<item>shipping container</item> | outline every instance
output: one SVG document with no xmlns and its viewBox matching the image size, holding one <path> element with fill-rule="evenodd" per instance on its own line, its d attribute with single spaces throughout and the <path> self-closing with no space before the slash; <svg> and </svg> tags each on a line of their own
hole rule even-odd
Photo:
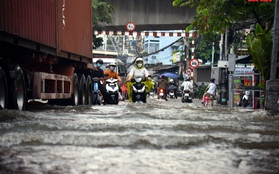
<svg viewBox="0 0 279 174">
<path fill-rule="evenodd" d="M 92 62 L 92 0 L 87 0 L 1 0 L 0 3 L 0 108 L 14 108 L 24 110 L 29 99 L 43 99 L 50 100 L 57 99 L 71 101 L 72 105 L 90 103 L 90 97 L 86 97 L 85 94 L 90 92 L 91 79 L 90 75 L 93 67 Z M 8 98 L 14 99 L 8 101 Z"/>
<path fill-rule="evenodd" d="M 68 53 L 78 56 L 78 61 L 81 56 L 91 60 L 92 56 L 92 24 L 87 21 L 92 21 L 91 0 L 48 0 L 0 0 L 0 17 L 1 15 L 0 31 L 29 40 L 42 45 L 51 47 L 56 49 L 57 55 L 68 58 Z M 23 46 L 21 43 L 17 43 Z"/>
</svg>

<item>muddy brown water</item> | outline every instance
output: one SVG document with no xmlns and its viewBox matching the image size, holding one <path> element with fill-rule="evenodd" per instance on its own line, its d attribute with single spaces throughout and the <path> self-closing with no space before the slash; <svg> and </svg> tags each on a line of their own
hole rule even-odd
<svg viewBox="0 0 279 174">
<path fill-rule="evenodd" d="M 191 104 L 183 103 L 178 99 L 172 99 L 165 101 L 149 98 L 146 104 L 136 104 L 125 101 L 121 101 L 119 105 L 83 106 L 50 106 L 45 104 L 35 103 L 29 104 L 29 111 L 22 112 L 13 110 L 0 110 L 0 173 L 74 173 L 114 173 L 142 174 L 151 173 L 195 173 L 199 174 L 208 173 L 220 174 L 253 173 L 279 173 L 279 116 L 268 116 L 265 111 L 238 108 L 230 109 L 226 106 L 219 105 L 203 107 L 198 99 Z"/>
</svg>

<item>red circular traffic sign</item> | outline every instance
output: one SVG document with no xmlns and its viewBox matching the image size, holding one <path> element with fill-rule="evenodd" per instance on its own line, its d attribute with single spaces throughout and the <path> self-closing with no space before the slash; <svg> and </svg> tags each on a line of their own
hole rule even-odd
<svg viewBox="0 0 279 174">
<path fill-rule="evenodd" d="M 192 69 L 191 68 L 187 68 L 185 71 L 185 72 L 187 75 L 191 75 L 192 71 Z"/>
<path fill-rule="evenodd" d="M 130 21 L 130 23 L 129 21 L 126 25 L 126 29 L 129 31 L 134 31 L 136 27 L 135 23 Z"/>
<path fill-rule="evenodd" d="M 198 59 L 196 58 L 194 58 L 189 61 L 189 66 L 193 68 L 197 68 L 198 67 L 200 63 Z"/>
</svg>

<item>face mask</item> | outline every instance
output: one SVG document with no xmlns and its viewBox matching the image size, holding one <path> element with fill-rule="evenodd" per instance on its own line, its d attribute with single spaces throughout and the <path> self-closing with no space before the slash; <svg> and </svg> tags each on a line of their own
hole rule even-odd
<svg viewBox="0 0 279 174">
<path fill-rule="evenodd" d="M 142 67 L 143 64 L 141 63 L 137 63 L 137 65 L 139 68 Z"/>
<path fill-rule="evenodd" d="M 103 64 L 97 63 L 97 67 L 100 68 L 102 65 Z"/>
<path fill-rule="evenodd" d="M 111 66 L 110 69 L 112 71 L 116 70 L 115 69 L 115 67 Z"/>
</svg>

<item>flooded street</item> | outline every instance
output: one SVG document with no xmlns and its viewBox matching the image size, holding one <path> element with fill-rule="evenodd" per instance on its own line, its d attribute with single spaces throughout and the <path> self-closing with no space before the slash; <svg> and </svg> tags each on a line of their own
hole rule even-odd
<svg viewBox="0 0 279 174">
<path fill-rule="evenodd" d="M 35 103 L 29 105 L 29 111 L 23 112 L 12 110 L 0 110 L 0 151 L 0 173 L 51 173 L 55 174 L 66 173 L 102 173 L 121 174 L 126 173 L 130 174 L 135 173 L 143 174 L 150 173 L 194 173 L 198 174 L 209 173 L 231 174 L 278 173 L 279 169 L 279 117 L 269 116 L 263 110 L 237 109 L 230 109 L 226 106 L 219 105 L 203 107 L 198 99 L 193 103 L 181 103 L 181 99 L 169 99 L 169 101 L 162 101 L 149 97 L 147 104 L 136 104 L 125 101 L 121 101 L 119 105 L 83 106 L 72 107 L 56 106 L 52 107 L 47 105 Z"/>
</svg>

